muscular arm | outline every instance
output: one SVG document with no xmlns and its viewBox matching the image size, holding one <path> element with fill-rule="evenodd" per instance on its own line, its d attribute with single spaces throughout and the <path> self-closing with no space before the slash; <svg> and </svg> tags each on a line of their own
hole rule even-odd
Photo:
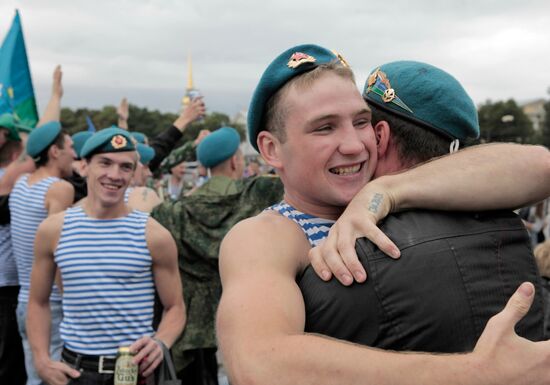
<svg viewBox="0 0 550 385">
<path fill-rule="evenodd" d="M 320 247 L 313 249 L 310 256 L 312 265 L 317 273 L 324 279 L 330 278 L 331 270 L 342 283 L 351 284 L 353 275 L 358 282 L 365 280 L 364 269 L 358 261 L 354 247 L 356 238 L 366 236 L 389 255 L 398 256 L 399 252 L 395 245 L 374 225 L 390 212 L 413 208 L 474 211 L 522 207 L 541 200 L 550 195 L 550 152 L 542 146 L 537 146 L 504 143 L 475 146 L 454 154 L 442 157 L 401 173 L 381 177 L 367 184 L 355 197 L 331 230 L 328 237 Z"/>
<path fill-rule="evenodd" d="M 56 244 L 61 230 L 64 214 L 60 213 L 52 217 L 47 218 L 38 228 L 34 243 L 35 255 L 31 277 L 31 283 L 28 306 L 27 329 L 35 366 L 40 377 L 48 383 L 57 384 L 65 384 L 68 376 L 75 378 L 79 376 L 79 372 L 70 368 L 64 363 L 52 361 L 49 354 L 51 319 L 49 300 L 56 270 L 53 253 Z"/>
<path fill-rule="evenodd" d="M 53 74 L 52 93 L 45 111 L 37 125 L 39 126 L 50 121 L 60 121 L 61 104 L 61 100 L 63 95 L 62 78 L 62 73 L 60 64 L 55 69 Z"/>
<path fill-rule="evenodd" d="M 64 180 L 53 183 L 46 194 L 45 202 L 46 208 L 48 211 L 48 215 L 50 215 L 63 211 L 72 205 L 74 197 L 74 188 L 71 184 Z"/>
<path fill-rule="evenodd" d="M 295 276 L 299 267 L 297 256 L 303 253 L 303 245 L 299 247 L 299 230 L 277 226 L 278 218 L 248 219 L 235 226 L 223 241 L 220 252 L 220 270 L 223 286 L 223 293 L 218 310 L 217 329 L 219 341 L 232 384 L 340 384 L 465 384 L 518 384 L 525 380 L 522 376 L 532 370 L 536 372 L 529 381 L 547 382 L 550 378 L 545 367 L 549 363 L 550 347 L 547 343 L 532 343 L 515 336 L 512 325 L 525 313 L 533 297 L 531 284 L 522 287 L 531 293 L 526 295 L 515 294 L 505 312 L 491 320 L 474 353 L 459 355 L 437 355 L 387 352 L 304 333 L 304 306 L 300 292 L 295 282 Z M 520 363 L 520 359 L 537 359 L 537 363 L 530 370 L 521 366 L 528 361 Z M 545 380 L 535 376 L 546 375 Z"/>
<path fill-rule="evenodd" d="M 153 262 L 153 270 L 155 285 L 164 309 L 161 321 L 154 339 L 150 337 L 142 337 L 129 348 L 135 353 L 134 362 L 140 364 L 140 372 L 146 377 L 150 375 L 163 359 L 163 353 L 155 339 L 161 342 L 169 348 L 180 335 L 185 324 L 185 308 L 177 260 L 177 250 L 175 242 L 170 233 L 155 220 L 150 218 L 147 224 L 147 242 Z"/>
</svg>

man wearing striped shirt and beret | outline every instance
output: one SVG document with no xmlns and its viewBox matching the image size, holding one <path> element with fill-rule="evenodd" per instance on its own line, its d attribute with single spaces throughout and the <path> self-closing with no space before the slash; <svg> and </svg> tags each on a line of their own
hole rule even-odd
<svg viewBox="0 0 550 385">
<path fill-rule="evenodd" d="M 169 232 L 146 213 L 131 209 L 124 203 L 124 194 L 136 168 L 137 153 L 128 132 L 118 128 L 109 128 L 98 132 L 85 143 L 80 156 L 85 160 L 88 179 L 88 199 L 80 206 L 71 208 L 44 221 L 39 228 L 35 242 L 35 264 L 33 268 L 29 308 L 28 329 L 35 365 L 41 378 L 51 384 L 65 384 L 70 377 L 76 379 L 74 383 L 83 384 L 109 383 L 114 377 L 114 363 L 119 347 L 130 347 L 142 377 L 148 377 L 163 360 L 162 344 L 170 347 L 181 332 L 185 322 L 185 310 L 177 264 L 175 243 Z M 55 361 L 48 354 L 49 309 L 48 299 L 57 264 L 60 270 L 63 287 L 63 319 L 60 330 L 64 346 L 62 357 L 64 362 Z M 155 288 L 165 309 L 156 334 L 153 329 L 153 313 Z"/>
</svg>

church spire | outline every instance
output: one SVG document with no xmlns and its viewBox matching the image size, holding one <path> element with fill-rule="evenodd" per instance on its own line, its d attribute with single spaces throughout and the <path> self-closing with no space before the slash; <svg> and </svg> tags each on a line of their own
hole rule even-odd
<svg viewBox="0 0 550 385">
<path fill-rule="evenodd" d="M 193 84 L 192 64 L 192 59 L 191 54 L 189 54 L 188 59 L 188 68 L 187 87 L 187 91 L 189 91 L 194 89 Z"/>
</svg>

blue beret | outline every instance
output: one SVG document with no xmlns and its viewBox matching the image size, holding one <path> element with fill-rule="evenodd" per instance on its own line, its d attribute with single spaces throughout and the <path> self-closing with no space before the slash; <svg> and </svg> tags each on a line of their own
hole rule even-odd
<svg viewBox="0 0 550 385">
<path fill-rule="evenodd" d="M 140 132 L 131 132 L 132 137 L 139 143 L 144 144 L 146 144 L 146 139 L 147 139 L 146 135 Z"/>
<path fill-rule="evenodd" d="M 339 60 L 342 64 L 347 65 L 341 56 L 320 46 L 309 44 L 295 46 L 287 50 L 275 58 L 264 72 L 254 92 L 248 112 L 248 128 L 250 141 L 253 147 L 258 151 L 257 141 L 257 137 L 260 132 L 266 129 L 264 126 L 265 122 L 266 105 L 271 97 L 290 80 L 297 76 L 310 71 L 322 64 L 325 64 Z"/>
<path fill-rule="evenodd" d="M 80 153 L 85 143 L 94 133 L 90 131 L 81 131 L 72 135 L 73 145 L 73 147 L 77 156 L 77 160 L 81 158 Z"/>
<path fill-rule="evenodd" d="M 207 136 L 201 141 L 196 150 L 197 158 L 202 165 L 208 168 L 214 167 L 234 155 L 239 147 L 240 141 L 240 137 L 238 133 L 234 128 L 228 127 L 222 127 Z"/>
<path fill-rule="evenodd" d="M 452 139 L 464 140 L 468 138 L 476 138 L 480 135 L 477 109 L 472 100 L 458 81 L 451 75 L 444 71 L 429 64 L 412 61 L 397 61 L 382 65 L 371 73 L 364 88 L 363 95 L 367 102 L 387 112 L 409 120 Z"/>
<path fill-rule="evenodd" d="M 60 123 L 57 121 L 50 121 L 40 126 L 35 128 L 30 134 L 27 141 L 26 148 L 27 154 L 33 158 L 37 157 L 40 154 L 50 146 L 55 140 L 61 132 L 62 128 Z"/>
<path fill-rule="evenodd" d="M 139 161 L 144 165 L 147 165 L 155 156 L 155 150 L 151 147 L 147 145 L 141 143 L 137 143 L 136 145 L 136 149 L 138 152 L 140 157 Z"/>
<path fill-rule="evenodd" d="M 127 151 L 135 151 L 135 144 L 133 139 L 129 132 L 120 128 L 112 126 L 112 127 L 103 129 L 93 134 L 85 143 L 81 150 L 80 154 L 81 158 L 88 158 L 97 153 L 107 153 Z"/>
<path fill-rule="evenodd" d="M 4 128 L 8 130 L 8 139 L 14 141 L 20 141 L 19 131 L 30 132 L 32 128 L 23 125 L 19 123 L 12 113 L 5 113 L 0 116 L 0 128 Z"/>
</svg>

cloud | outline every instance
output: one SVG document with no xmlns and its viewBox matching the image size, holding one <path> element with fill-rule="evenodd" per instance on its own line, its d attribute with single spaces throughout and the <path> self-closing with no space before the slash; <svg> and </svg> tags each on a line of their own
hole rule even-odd
<svg viewBox="0 0 550 385">
<path fill-rule="evenodd" d="M 550 2 L 533 1 L 527 6 L 517 0 L 440 2 L 395 0 L 391 2 L 372 2 L 345 0 L 339 2 L 272 0 L 258 2 L 210 0 L 153 0 L 76 2 L 72 1 L 8 1 L 0 4 L 0 36 L 7 30 L 16 6 L 21 12 L 39 106 L 45 106 L 53 69 L 58 62 L 63 65 L 66 94 L 64 100 L 65 105 L 97 108 L 128 95 L 133 103 L 151 108 L 175 112 L 185 88 L 187 55 L 192 52 L 195 84 L 205 95 L 209 108 L 232 114 L 246 107 L 258 79 L 266 65 L 280 52 L 293 45 L 308 42 L 316 43 L 342 52 L 357 73 L 358 83 L 362 83 L 371 69 L 387 61 L 406 59 L 425 61 L 446 69 L 459 79 L 477 102 L 514 97 L 519 100 L 543 96 L 550 83 L 549 54 L 545 48 L 550 38 Z"/>
</svg>

